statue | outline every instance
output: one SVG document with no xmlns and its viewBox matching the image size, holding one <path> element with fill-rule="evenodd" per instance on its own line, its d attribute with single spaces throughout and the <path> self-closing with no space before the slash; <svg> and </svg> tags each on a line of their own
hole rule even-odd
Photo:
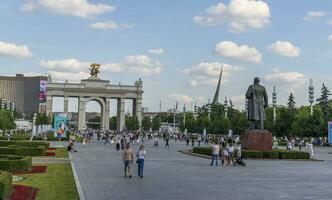
<svg viewBox="0 0 332 200">
<path fill-rule="evenodd" d="M 254 129 L 258 129 L 263 130 L 264 128 L 264 120 L 266 119 L 265 114 L 265 108 L 268 107 L 268 98 L 267 93 L 265 87 L 259 84 L 260 80 L 257 76 L 254 80 L 254 84 L 250 86 L 249 87 L 246 93 L 246 99 L 248 99 L 248 116 L 247 116 L 250 123 L 250 128 L 248 128 L 252 130 Z M 259 122 L 259 126 L 258 128 L 257 122 Z"/>
<path fill-rule="evenodd" d="M 98 78 L 98 74 L 100 73 L 99 68 L 100 68 L 100 64 L 94 63 L 93 62 L 90 66 L 90 74 L 92 78 Z"/>
</svg>

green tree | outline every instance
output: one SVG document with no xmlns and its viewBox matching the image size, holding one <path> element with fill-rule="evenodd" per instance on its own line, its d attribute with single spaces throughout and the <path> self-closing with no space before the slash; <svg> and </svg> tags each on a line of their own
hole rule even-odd
<svg viewBox="0 0 332 200">
<path fill-rule="evenodd" d="M 5 130 L 14 129 L 16 126 L 14 120 L 14 118 L 11 112 L 7 110 L 0 110 L 0 128 L 1 130 Z"/>
<path fill-rule="evenodd" d="M 117 118 L 118 117 L 114 116 L 110 118 L 109 123 L 109 128 L 112 130 L 116 130 L 117 128 Z"/>
<path fill-rule="evenodd" d="M 139 129 L 139 124 L 138 120 L 136 116 L 126 116 L 125 119 L 125 124 L 127 129 L 131 131 L 134 131 Z"/>
<path fill-rule="evenodd" d="M 38 126 L 40 125 L 51 124 L 51 117 L 47 116 L 46 113 L 37 113 L 36 118 L 35 124 Z"/>
<path fill-rule="evenodd" d="M 329 90 L 327 88 L 324 83 L 323 83 L 321 91 L 321 95 L 320 98 L 317 99 L 318 102 L 321 107 L 321 111 L 322 109 L 324 119 L 327 119 L 329 114 L 329 101 L 328 99 L 331 94 Z"/>
<path fill-rule="evenodd" d="M 295 99 L 292 92 L 291 94 L 290 92 L 289 98 L 288 96 L 288 101 L 287 105 L 289 109 L 295 109 Z"/>
<path fill-rule="evenodd" d="M 97 116 L 88 120 L 88 128 L 96 129 L 100 129 L 101 127 L 101 123 L 100 125 L 101 121 L 101 117 L 99 116 Z"/>
<path fill-rule="evenodd" d="M 234 130 L 233 131 L 233 134 L 237 135 L 241 135 L 248 127 L 248 121 L 244 112 L 241 112 L 237 110 L 232 108 L 231 115 L 229 116 L 230 124 L 230 129 Z"/>
<path fill-rule="evenodd" d="M 142 123 L 142 129 L 145 131 L 149 131 L 152 126 L 152 124 L 150 119 L 151 118 L 147 116 L 143 118 Z"/>
<path fill-rule="evenodd" d="M 158 131 L 161 125 L 161 121 L 160 120 L 161 118 L 157 116 L 153 118 L 152 125 L 152 130 L 154 131 Z"/>
</svg>

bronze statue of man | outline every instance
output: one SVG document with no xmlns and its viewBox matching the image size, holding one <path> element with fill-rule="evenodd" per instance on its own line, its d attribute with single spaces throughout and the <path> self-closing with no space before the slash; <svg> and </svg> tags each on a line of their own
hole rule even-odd
<svg viewBox="0 0 332 200">
<path fill-rule="evenodd" d="M 254 84 L 250 86 L 249 87 L 246 93 L 246 99 L 248 99 L 248 116 L 247 116 L 250 123 L 250 129 L 258 129 L 263 130 L 264 128 L 264 120 L 266 119 L 265 114 L 265 108 L 268 107 L 268 98 L 267 93 L 265 87 L 259 84 L 260 80 L 257 76 L 254 80 Z M 257 123 L 259 123 L 259 127 Z"/>
</svg>

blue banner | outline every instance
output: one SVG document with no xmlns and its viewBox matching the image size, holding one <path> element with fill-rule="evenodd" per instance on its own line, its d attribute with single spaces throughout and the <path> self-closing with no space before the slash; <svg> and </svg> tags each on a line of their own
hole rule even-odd
<svg viewBox="0 0 332 200">
<path fill-rule="evenodd" d="M 66 137 L 68 130 L 68 125 L 67 127 L 68 119 L 66 114 L 56 114 L 54 117 L 54 124 L 55 136 L 58 138 L 62 137 L 62 138 Z"/>
<path fill-rule="evenodd" d="M 331 144 L 332 144 L 332 121 L 329 121 L 328 124 L 328 143 Z"/>
</svg>

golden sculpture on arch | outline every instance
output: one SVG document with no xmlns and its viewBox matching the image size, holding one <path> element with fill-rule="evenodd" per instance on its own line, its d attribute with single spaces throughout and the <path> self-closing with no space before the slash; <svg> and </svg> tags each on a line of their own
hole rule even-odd
<svg viewBox="0 0 332 200">
<path fill-rule="evenodd" d="M 94 63 L 93 62 L 90 66 L 90 74 L 92 78 L 98 78 L 98 74 L 100 73 L 99 68 L 100 68 L 100 64 Z"/>
</svg>

